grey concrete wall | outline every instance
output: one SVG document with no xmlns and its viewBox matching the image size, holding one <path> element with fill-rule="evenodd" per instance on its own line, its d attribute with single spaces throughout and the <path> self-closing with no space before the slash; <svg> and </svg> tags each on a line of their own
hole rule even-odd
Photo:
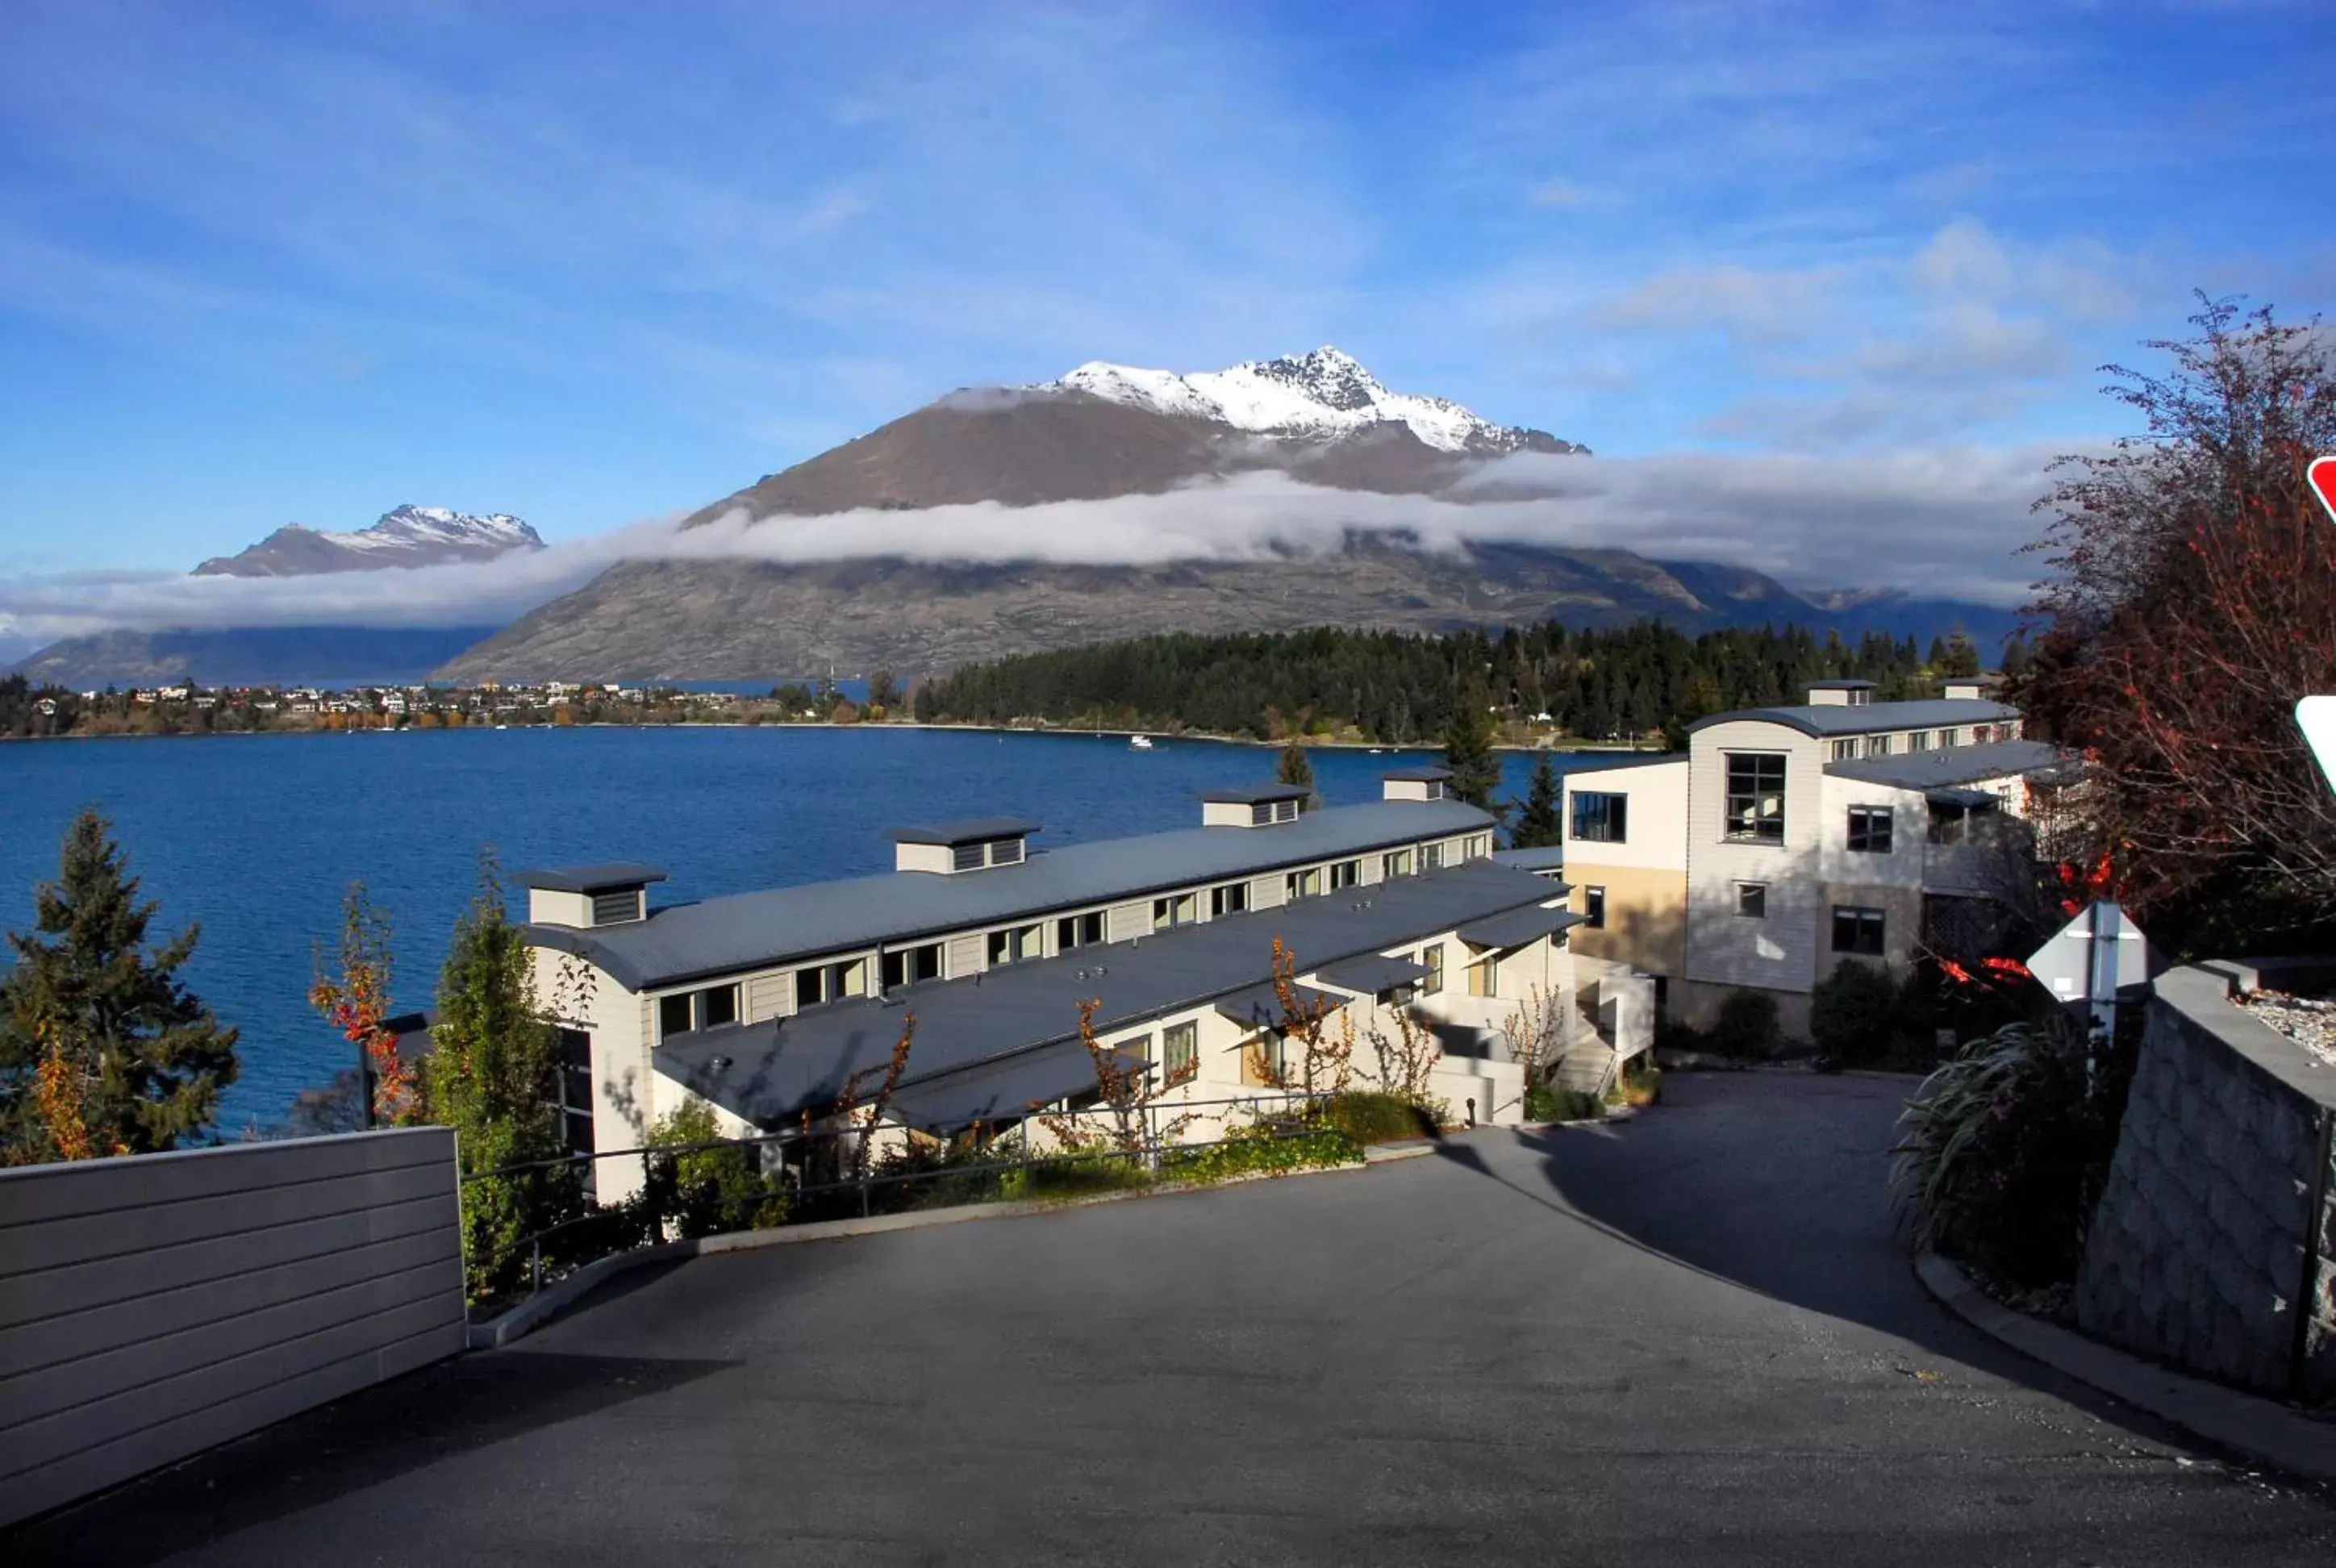
<svg viewBox="0 0 2336 1568">
<path fill-rule="evenodd" d="M 2336 1199 L 2309 1212 L 2321 1115 L 2336 1101 L 2336 1069 L 2325 1066 L 2228 999 L 2253 974 L 2235 966 L 2177 969 L 2159 979 L 2148 1005 L 2144 1041 L 2111 1173 L 2090 1231 L 2076 1295 L 2077 1320 L 2085 1330 L 2173 1364 L 2271 1394 L 2289 1394 L 2295 1316 L 2308 1237 L 2321 1258 L 2305 1306 L 2312 1316 L 2301 1398 L 2318 1403 L 2336 1397 Z"/>
<path fill-rule="evenodd" d="M 465 1333 L 453 1133 L 419 1128 L 0 1170 L 0 1525 L 47 1509 L 461 1349 Z"/>
</svg>

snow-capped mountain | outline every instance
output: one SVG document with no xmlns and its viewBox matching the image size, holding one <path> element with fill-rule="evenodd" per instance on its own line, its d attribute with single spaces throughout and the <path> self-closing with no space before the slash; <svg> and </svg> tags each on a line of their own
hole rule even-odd
<svg viewBox="0 0 2336 1568">
<path fill-rule="evenodd" d="M 1426 446 L 1447 453 L 1492 455 L 1519 450 L 1572 451 L 1577 449 L 1539 431 L 1495 424 L 1449 399 L 1389 391 L 1351 355 L 1327 345 L 1309 353 L 1241 364 L 1226 370 L 1186 375 L 1097 361 L 1081 365 L 1058 380 L 1017 389 L 1033 393 L 1077 393 L 1169 415 L 1225 425 L 1245 432 L 1279 437 L 1336 438 L 1388 424 L 1402 425 Z"/>
<path fill-rule="evenodd" d="M 511 514 L 466 514 L 445 508 L 405 504 L 394 509 L 364 530 L 329 532 L 290 524 L 234 556 L 208 560 L 195 569 L 195 575 L 287 576 L 426 565 L 451 561 L 488 560 L 519 549 L 541 549 L 544 543 L 530 524 Z"/>
</svg>

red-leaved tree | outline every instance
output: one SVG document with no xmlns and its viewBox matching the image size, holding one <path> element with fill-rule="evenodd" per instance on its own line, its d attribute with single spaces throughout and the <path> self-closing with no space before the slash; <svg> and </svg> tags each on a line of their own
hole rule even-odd
<svg viewBox="0 0 2336 1568">
<path fill-rule="evenodd" d="M 2059 483 L 2039 504 L 2052 519 L 2039 545 L 2052 569 L 2030 610 L 2041 620 L 2036 659 L 2014 689 L 2032 725 L 2094 764 L 2081 794 L 2079 866 L 2095 866 L 2175 946 L 2256 941 L 2321 924 L 2336 911 L 2336 803 L 2292 718 L 2299 696 L 2336 690 L 2336 531 L 2310 493 L 2304 472 L 2313 453 L 2336 450 L 2336 383 L 2319 322 L 2297 325 L 2203 297 L 2196 338 L 2150 343 L 2172 357 L 2171 371 L 2156 377 L 2112 365 L 2109 394 L 2143 414 L 2146 431 L 2105 453 L 2061 459 Z"/>
</svg>

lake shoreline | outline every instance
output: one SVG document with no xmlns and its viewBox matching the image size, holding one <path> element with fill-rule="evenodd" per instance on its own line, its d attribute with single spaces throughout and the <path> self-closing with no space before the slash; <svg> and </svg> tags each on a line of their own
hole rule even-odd
<svg viewBox="0 0 2336 1568">
<path fill-rule="evenodd" d="M 0 745 L 58 741 L 171 741 L 255 738 L 287 735 L 447 733 L 484 730 L 621 730 L 669 731 L 708 729 L 901 731 L 1096 737 L 1126 740 L 1141 735 L 1158 740 L 1195 742 L 1280 751 L 1288 742 L 1216 733 L 1037 725 L 993 725 L 904 720 L 859 721 L 847 724 L 821 720 L 758 723 L 727 720 L 694 720 L 667 724 L 596 721 L 567 725 L 551 724 L 365 726 L 336 731 L 316 726 L 174 733 L 80 732 L 43 735 L 0 735 Z M 1525 745 L 1494 742 L 1494 751 L 1527 755 L 1543 751 L 1566 754 L 1660 755 L 1660 748 L 1608 741 L 1569 740 L 1564 744 Z M 1308 738 L 1299 741 L 1307 751 L 1348 751 L 1394 754 L 1439 751 L 1438 742 L 1393 744 Z"/>
</svg>

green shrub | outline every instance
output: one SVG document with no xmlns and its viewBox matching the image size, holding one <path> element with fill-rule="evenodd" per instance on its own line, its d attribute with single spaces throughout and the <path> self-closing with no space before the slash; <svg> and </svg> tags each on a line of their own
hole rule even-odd
<svg viewBox="0 0 2336 1568">
<path fill-rule="evenodd" d="M 2027 1289 L 2072 1280 L 2081 1259 L 2085 1232 L 2107 1178 L 2130 1082 L 2134 1048 L 2087 1034 L 2060 1012 L 2034 1023 L 2013 1023 L 1971 1043 L 1926 1079 L 1902 1113 L 1892 1179 L 1893 1193 L 1913 1220 L 1915 1239 L 2006 1285 Z"/>
<path fill-rule="evenodd" d="M 1558 1122 L 1592 1120 L 1603 1117 L 1606 1107 L 1600 1096 L 1587 1091 L 1572 1090 L 1544 1085 L 1539 1086 L 1540 1095 L 1528 1094 L 1526 1107 L 1527 1120 L 1541 1122 Z"/>
<path fill-rule="evenodd" d="M 1627 1065 L 1621 1081 L 1626 1105 L 1641 1107 L 1658 1104 L 1660 1098 L 1662 1074 L 1660 1069 L 1654 1066 L 1650 1056 L 1641 1054 Z"/>
<path fill-rule="evenodd" d="M 653 1154 L 647 1160 L 642 1203 L 648 1213 L 687 1238 L 742 1230 L 770 1228 L 787 1222 L 792 1191 L 783 1178 L 764 1174 L 754 1150 L 735 1144 L 706 1148 L 688 1147 L 718 1140 L 722 1135 L 711 1105 L 692 1096 L 653 1125 L 644 1141 L 647 1148 L 687 1150 L 676 1154 Z"/>
<path fill-rule="evenodd" d="M 1085 1153 L 1034 1163 L 1027 1167 L 1001 1173 L 998 1194 L 1005 1200 L 1044 1199 L 1065 1200 L 1103 1193 L 1140 1190 L 1151 1186 L 1153 1178 L 1139 1161 L 1114 1154 Z"/>
<path fill-rule="evenodd" d="M 1740 989 L 1733 990 L 1723 1001 L 1708 1038 L 1711 1049 L 1728 1057 L 1759 1058 L 1774 1055 L 1780 1039 L 1778 1006 L 1774 997 L 1765 992 Z"/>
<path fill-rule="evenodd" d="M 1284 1124 L 1262 1121 L 1251 1126 L 1229 1129 L 1222 1142 L 1190 1153 L 1172 1154 L 1163 1163 L 1163 1175 L 1181 1182 L 1204 1183 L 1251 1174 L 1275 1174 L 1358 1163 L 1362 1157 L 1361 1147 L 1335 1125 L 1317 1125 L 1294 1129 Z"/>
<path fill-rule="evenodd" d="M 1347 1092 L 1331 1097 L 1323 1114 L 1323 1120 L 1358 1146 L 1436 1135 L 1440 1129 L 1433 1113 L 1402 1096 L 1378 1092 Z"/>
<path fill-rule="evenodd" d="M 1856 1065 L 1879 1060 L 1892 1054 L 1903 1021 L 1900 989 L 1883 967 L 1844 958 L 1830 976 L 1819 981 L 1811 992 L 1810 1035 L 1821 1056 L 1846 1064 Z"/>
</svg>

